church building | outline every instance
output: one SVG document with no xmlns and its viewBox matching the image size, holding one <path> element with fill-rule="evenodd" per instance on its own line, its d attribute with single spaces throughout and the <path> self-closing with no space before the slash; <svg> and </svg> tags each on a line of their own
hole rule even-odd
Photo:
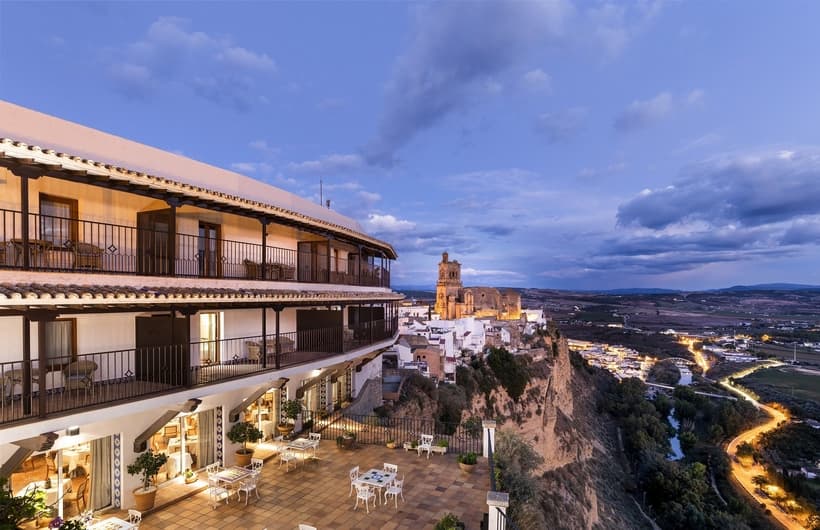
<svg viewBox="0 0 820 530">
<path fill-rule="evenodd" d="M 461 265 L 457 260 L 450 261 L 448 253 L 444 252 L 439 266 L 439 272 L 436 290 L 436 297 L 435 310 L 443 320 L 451 320 L 469 316 L 480 318 L 491 318 L 499 320 L 516 320 L 520 318 L 521 310 L 521 299 L 519 293 L 511 289 L 499 289 L 491 287 L 472 287 L 464 288 L 461 279 Z"/>
</svg>

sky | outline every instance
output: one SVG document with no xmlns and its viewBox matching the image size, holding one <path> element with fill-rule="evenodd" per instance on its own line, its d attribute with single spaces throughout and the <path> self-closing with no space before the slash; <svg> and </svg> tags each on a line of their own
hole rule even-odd
<svg viewBox="0 0 820 530">
<path fill-rule="evenodd" d="M 11 102 L 242 173 L 318 202 L 329 198 L 332 208 L 359 221 L 369 233 L 393 244 L 400 257 L 393 265 L 393 286 L 433 286 L 442 251 L 462 263 L 464 285 L 590 289 L 657 287 L 693 290 L 769 282 L 820 284 L 820 100 L 819 33 L 820 3 L 796 0 L 788 2 L 703 1 L 387 2 L 14 2 L 0 1 L 0 98 Z"/>
</svg>

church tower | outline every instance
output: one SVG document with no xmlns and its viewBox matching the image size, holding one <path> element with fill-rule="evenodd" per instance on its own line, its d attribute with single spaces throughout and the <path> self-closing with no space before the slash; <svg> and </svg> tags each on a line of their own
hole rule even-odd
<svg viewBox="0 0 820 530">
<path fill-rule="evenodd" d="M 444 320 L 458 318 L 456 304 L 459 299 L 462 288 L 461 276 L 461 264 L 457 261 L 449 261 L 447 252 L 442 253 L 442 260 L 439 264 L 439 273 L 436 288 L 436 297 L 435 310 Z"/>
</svg>

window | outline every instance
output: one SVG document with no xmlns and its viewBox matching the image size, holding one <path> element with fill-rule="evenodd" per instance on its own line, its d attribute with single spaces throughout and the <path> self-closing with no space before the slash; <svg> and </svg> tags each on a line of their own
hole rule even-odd
<svg viewBox="0 0 820 530">
<path fill-rule="evenodd" d="M 41 324 L 45 326 L 45 344 L 46 358 L 49 359 L 49 364 L 55 364 L 60 365 L 69 363 L 76 360 L 76 319 L 59 319 L 54 321 L 48 321 Z"/>
<path fill-rule="evenodd" d="M 68 248 L 72 242 L 78 241 L 78 205 L 77 200 L 73 199 L 40 194 L 40 220 L 40 239 L 50 242 L 54 248 Z"/>
</svg>

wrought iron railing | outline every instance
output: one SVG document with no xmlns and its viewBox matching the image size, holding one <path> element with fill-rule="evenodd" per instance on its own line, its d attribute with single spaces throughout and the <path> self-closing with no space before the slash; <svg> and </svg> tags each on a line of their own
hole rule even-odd
<svg viewBox="0 0 820 530">
<path fill-rule="evenodd" d="M 392 338 L 397 328 L 397 319 L 372 322 L 360 327 L 369 331 L 356 340 L 356 330 L 334 328 L 280 333 L 278 356 L 275 335 L 267 336 L 267 354 L 262 354 L 262 335 L 191 343 L 118 350 L 48 358 L 41 373 L 39 359 L 0 363 L 0 424 L 84 409 L 110 403 L 131 401 L 192 386 L 207 385 L 327 358 L 364 346 Z M 378 329 L 379 333 L 370 334 L 370 328 Z"/>
<path fill-rule="evenodd" d="M 138 274 L 143 275 L 327 283 L 381 287 L 390 287 L 389 269 L 364 261 L 353 271 L 328 271 L 326 256 L 255 243 L 156 230 L 110 223 L 30 213 L 28 217 L 28 241 L 23 240 L 22 212 L 0 208 L 0 267 L 95 273 Z"/>
<path fill-rule="evenodd" d="M 374 415 L 361 415 L 351 414 L 341 411 L 327 418 L 328 422 L 316 422 L 313 429 L 320 431 L 324 439 L 335 439 L 347 432 L 356 433 L 356 443 L 383 445 L 392 440 L 400 447 L 405 443 L 419 442 L 421 434 L 434 434 L 434 446 L 441 447 L 437 444 L 446 442 L 446 451 L 459 453 L 470 452 L 482 454 L 482 436 L 470 427 L 462 424 L 441 422 L 431 418 L 403 417 L 382 417 Z M 321 418 L 326 415 L 315 411 L 310 413 L 311 418 Z"/>
<path fill-rule="evenodd" d="M 496 530 L 520 530 L 516 524 L 505 511 L 496 506 L 490 506 L 490 510 L 495 510 Z M 487 444 L 488 462 L 490 481 L 490 491 L 494 492 L 499 491 L 496 479 L 496 471 L 494 459 L 494 450 L 493 441 L 491 436 L 487 436 Z M 489 526 L 487 524 L 483 526 Z"/>
</svg>

